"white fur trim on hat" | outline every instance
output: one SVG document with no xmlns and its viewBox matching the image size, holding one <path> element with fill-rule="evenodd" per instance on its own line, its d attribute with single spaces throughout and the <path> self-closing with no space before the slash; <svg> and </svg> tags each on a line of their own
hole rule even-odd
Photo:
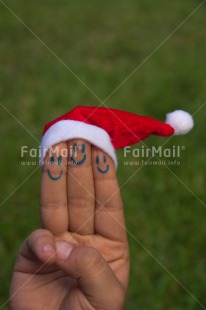
<svg viewBox="0 0 206 310">
<path fill-rule="evenodd" d="M 101 128 L 94 125 L 91 125 L 83 122 L 71 120 L 63 120 L 56 123 L 49 128 L 45 133 L 42 139 L 41 144 L 41 148 L 40 165 L 42 165 L 45 156 L 50 147 L 51 147 L 57 143 L 68 140 L 78 138 L 84 139 L 94 145 L 98 147 L 108 154 L 113 160 L 115 164 L 115 167 L 117 167 L 117 159 L 114 148 L 112 144 L 109 136 L 107 132 Z"/>
<path fill-rule="evenodd" d="M 193 128 L 194 124 L 194 122 L 192 116 L 187 112 L 182 110 L 177 110 L 175 111 L 167 114 L 165 123 L 169 124 L 170 125 L 174 128 L 175 132 L 174 135 L 183 135 L 187 133 Z"/>
</svg>

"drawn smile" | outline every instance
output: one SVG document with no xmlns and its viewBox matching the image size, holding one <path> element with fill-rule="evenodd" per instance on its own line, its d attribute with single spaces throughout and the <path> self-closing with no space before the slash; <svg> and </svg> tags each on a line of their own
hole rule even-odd
<svg viewBox="0 0 206 310">
<path fill-rule="evenodd" d="M 108 172 L 109 168 L 109 164 L 107 164 L 105 163 L 107 162 L 107 158 L 106 155 L 103 155 L 102 160 L 104 164 L 106 164 L 106 167 L 105 169 L 101 169 L 99 166 L 100 162 L 99 156 L 97 154 L 96 159 L 97 169 L 100 173 L 105 174 Z"/>
<path fill-rule="evenodd" d="M 54 180 L 55 181 L 59 180 L 62 176 L 63 172 L 63 169 L 61 169 L 59 176 L 55 177 L 51 174 L 50 169 L 47 169 L 47 173 L 50 179 Z M 59 156 L 57 159 L 57 165 L 60 166 L 61 166 L 62 162 L 62 156 Z M 50 164 L 53 165 L 54 165 L 56 161 L 54 156 L 51 156 L 50 159 Z"/>
<path fill-rule="evenodd" d="M 86 153 L 83 158 L 79 161 L 77 161 L 72 157 L 74 156 L 70 156 L 70 161 L 71 159 L 72 164 L 76 165 L 80 165 L 84 163 L 86 159 Z"/>
<path fill-rule="evenodd" d="M 108 163 L 105 170 L 102 170 L 98 165 L 97 169 L 100 173 L 104 173 L 103 174 L 108 172 L 109 168 L 109 167 Z"/>
<path fill-rule="evenodd" d="M 49 169 L 47 169 L 47 172 L 49 176 L 52 180 L 56 180 L 55 181 L 60 179 L 62 176 L 63 171 L 62 169 L 58 177 L 54 177 L 51 173 Z"/>
</svg>

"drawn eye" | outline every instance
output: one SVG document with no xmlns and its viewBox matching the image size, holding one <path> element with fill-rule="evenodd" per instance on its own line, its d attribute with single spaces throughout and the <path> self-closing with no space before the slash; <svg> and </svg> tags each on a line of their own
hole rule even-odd
<svg viewBox="0 0 206 310">
<path fill-rule="evenodd" d="M 62 161 L 62 156 L 59 156 L 57 160 L 58 161 L 58 165 L 61 165 Z"/>
<path fill-rule="evenodd" d="M 74 153 L 77 153 L 78 147 L 76 143 L 73 144 L 73 149 Z"/>
<path fill-rule="evenodd" d="M 99 162 L 99 156 L 97 154 L 96 159 L 96 163 L 98 166 Z"/>
<path fill-rule="evenodd" d="M 85 151 L 85 144 L 82 144 L 81 147 L 81 152 L 84 153 Z"/>
<path fill-rule="evenodd" d="M 55 161 L 54 156 L 51 156 L 50 161 L 51 164 L 53 165 Z"/>
<path fill-rule="evenodd" d="M 107 159 L 105 155 L 103 155 L 103 162 L 106 163 Z"/>
</svg>

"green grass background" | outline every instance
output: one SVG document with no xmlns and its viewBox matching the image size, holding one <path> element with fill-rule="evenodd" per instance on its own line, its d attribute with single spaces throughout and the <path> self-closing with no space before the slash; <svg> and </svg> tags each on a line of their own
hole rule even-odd
<svg viewBox="0 0 206 310">
<path fill-rule="evenodd" d="M 1 174 L 0 183 L 0 309 L 8 309 L 8 305 L 3 305 L 7 299 L 10 279 L 17 250 L 24 239 L 29 233 L 40 226 L 39 215 L 39 194 L 40 170 L 35 166 L 21 166 L 21 145 L 26 145 L 30 148 L 38 148 L 43 127 L 45 123 L 78 105 L 98 105 L 136 68 L 136 72 L 104 102 L 107 106 L 126 110 L 135 113 L 149 115 L 164 121 L 165 113 L 181 108 L 194 114 L 195 126 L 194 130 L 186 136 L 172 138 L 165 147 L 176 145 L 185 146 L 185 151 L 181 152 L 180 166 L 170 166 L 169 170 L 163 166 L 146 166 L 139 170 L 138 166 L 124 165 L 123 150 L 118 151 L 119 164 L 118 173 L 119 182 L 122 189 L 131 255 L 131 276 L 126 305 L 126 309 L 176 310 L 183 309 L 206 309 L 205 289 L 206 285 L 206 252 L 205 239 L 206 231 L 205 178 L 206 172 L 205 155 L 206 73 L 206 5 L 201 6 L 187 21 L 156 50 L 155 50 L 173 31 L 201 2 L 196 0 L 179 1 L 147 0 L 106 0 L 102 1 L 94 0 L 83 1 L 65 0 L 34 0 L 5 0 L 5 4 L 13 11 L 16 17 L 0 2 L 0 147 L 1 153 L 0 168 Z M 144 141 L 147 146 L 158 146 L 166 142 L 166 138 L 152 137 Z M 18 19 L 19 17 L 42 41 L 41 43 Z M 94 94 L 89 91 L 78 79 L 82 80 Z M 126 160 L 135 161 L 131 154 Z M 32 160 L 28 155 L 23 160 Z M 132 148 L 142 147 L 140 143 Z"/>
</svg>

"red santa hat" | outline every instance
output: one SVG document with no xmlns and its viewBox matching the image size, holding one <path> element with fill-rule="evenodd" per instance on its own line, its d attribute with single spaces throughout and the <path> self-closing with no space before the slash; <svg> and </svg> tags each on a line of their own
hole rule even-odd
<svg viewBox="0 0 206 310">
<path fill-rule="evenodd" d="M 48 123 L 44 128 L 41 146 L 41 151 L 40 164 L 42 164 L 45 156 L 50 147 L 57 143 L 76 138 L 82 138 L 106 152 L 113 160 L 117 167 L 117 160 L 115 150 L 127 146 L 132 145 L 141 141 L 153 134 L 160 136 L 165 136 L 180 135 L 188 133 L 193 128 L 194 124 L 192 116 L 187 112 L 181 110 L 177 110 L 171 113 L 167 114 L 165 123 L 147 116 L 142 116 L 116 109 L 100 107 L 96 107 L 78 106 L 69 112 Z"/>
</svg>

